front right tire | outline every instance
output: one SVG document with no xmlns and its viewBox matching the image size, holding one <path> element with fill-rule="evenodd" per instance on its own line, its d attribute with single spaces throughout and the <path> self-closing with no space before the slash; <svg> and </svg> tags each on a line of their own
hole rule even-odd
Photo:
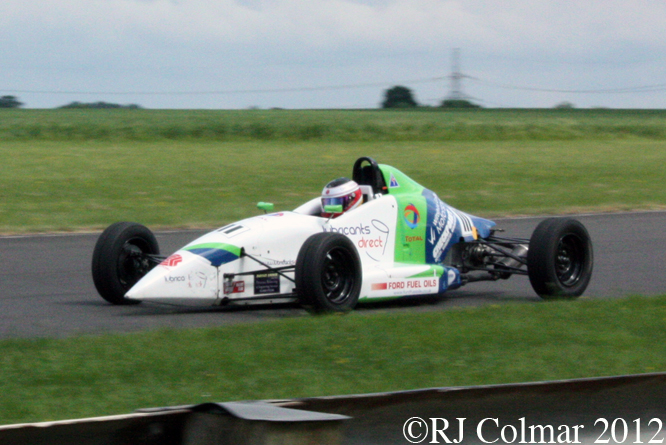
<svg viewBox="0 0 666 445">
<path fill-rule="evenodd" d="M 356 248 L 349 238 L 341 234 L 333 232 L 323 232 L 311 236 L 305 241 L 300 250 L 296 261 L 295 274 L 296 289 L 301 305 L 309 311 L 315 313 L 349 312 L 356 306 L 359 298 L 362 280 L 361 262 Z"/>
<path fill-rule="evenodd" d="M 544 299 L 571 299 L 580 296 L 586 289 L 591 278 L 593 267 L 593 253 L 591 239 L 584 225 L 573 218 L 550 218 L 541 222 L 534 231 L 530 240 L 527 258 L 527 266 L 530 283 L 537 294 Z"/>
</svg>

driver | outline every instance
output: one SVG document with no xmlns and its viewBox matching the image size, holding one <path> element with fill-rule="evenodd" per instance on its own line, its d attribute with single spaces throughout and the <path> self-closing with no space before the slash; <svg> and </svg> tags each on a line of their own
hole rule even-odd
<svg viewBox="0 0 666 445">
<path fill-rule="evenodd" d="M 342 177 L 329 182 L 324 188 L 322 192 L 321 204 L 322 210 L 321 217 L 330 217 L 335 218 L 350 210 L 359 207 L 363 201 L 362 193 L 358 184 L 354 181 L 346 177 Z M 328 213 L 324 210 L 327 205 L 342 205 L 342 213 Z"/>
</svg>

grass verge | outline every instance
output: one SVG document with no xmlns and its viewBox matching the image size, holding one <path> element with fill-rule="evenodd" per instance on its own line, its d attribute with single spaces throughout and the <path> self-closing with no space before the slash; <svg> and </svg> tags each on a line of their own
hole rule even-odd
<svg viewBox="0 0 666 445">
<path fill-rule="evenodd" d="M 614 300 L 586 300 L 532 304 L 513 304 L 423 313 L 360 311 L 344 316 L 306 317 L 256 324 L 182 331 L 163 330 L 151 332 L 58 339 L 10 340 L 0 341 L 0 424 L 73 418 L 129 412 L 137 408 L 185 404 L 212 401 L 283 398 L 376 392 L 445 386 L 492 384 L 666 371 L 666 296 L 650 298 L 636 297 Z"/>
<path fill-rule="evenodd" d="M 126 142 L 92 141 L 74 143 L 59 141 L 3 142 L 0 147 L 0 233 L 45 232 L 103 228 L 117 220 L 133 220 L 152 227 L 214 227 L 257 214 L 255 204 L 259 201 L 274 202 L 278 210 L 291 209 L 318 195 L 327 181 L 340 176 L 350 176 L 353 162 L 360 156 L 372 156 L 381 163 L 395 166 L 457 208 L 486 217 L 507 215 L 665 208 L 666 190 L 663 186 L 663 167 L 666 163 L 666 140 L 622 139 L 617 140 L 458 142 L 419 141 L 413 142 L 364 142 L 278 141 L 222 142 L 200 141 Z"/>
</svg>

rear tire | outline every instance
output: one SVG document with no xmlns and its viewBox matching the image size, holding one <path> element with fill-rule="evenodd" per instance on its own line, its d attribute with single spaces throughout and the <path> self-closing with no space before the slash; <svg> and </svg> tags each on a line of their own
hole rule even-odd
<svg viewBox="0 0 666 445">
<path fill-rule="evenodd" d="M 93 253 L 92 264 L 92 273 L 95 286 L 101 297 L 110 303 L 118 305 L 136 304 L 141 302 L 125 298 L 125 294 L 134 284 L 154 267 L 154 262 L 149 259 L 147 255 L 159 255 L 159 248 L 156 238 L 150 230 L 141 224 L 126 222 L 118 222 L 108 227 L 98 239 Z"/>
<path fill-rule="evenodd" d="M 310 312 L 317 313 L 347 312 L 352 310 L 356 305 L 359 298 L 362 280 L 362 272 L 360 259 L 356 248 L 350 239 L 340 233 L 324 232 L 313 235 L 307 239 L 300 249 L 296 262 L 295 273 L 296 290 L 301 304 Z"/>
<path fill-rule="evenodd" d="M 590 237 L 584 225 L 573 218 L 550 218 L 541 222 L 534 231 L 530 240 L 527 258 L 527 265 L 530 282 L 536 293 L 544 299 L 571 299 L 580 296 L 586 289 L 591 278 L 593 267 L 593 251 Z"/>
</svg>

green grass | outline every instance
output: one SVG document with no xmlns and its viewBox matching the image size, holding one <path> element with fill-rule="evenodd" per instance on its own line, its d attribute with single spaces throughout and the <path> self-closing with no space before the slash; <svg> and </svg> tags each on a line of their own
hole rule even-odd
<svg viewBox="0 0 666 445">
<path fill-rule="evenodd" d="M 7 340 L 0 341 L 0 424 L 126 413 L 138 408 L 216 401 L 285 398 L 363 393 L 432 387 L 523 382 L 666 371 L 666 297 L 644 298 L 635 297 L 621 300 L 582 300 L 574 302 L 546 302 L 538 304 L 516 304 L 424 313 L 384 313 L 380 310 L 358 311 L 347 316 L 305 317 L 265 323 L 183 331 L 165 330 L 133 334 L 90 336 L 67 339 Z"/>
<path fill-rule="evenodd" d="M 457 208 L 485 216 L 663 208 L 666 203 L 661 171 L 666 159 L 666 110 L 472 110 L 446 111 L 431 109 L 414 111 L 374 110 L 0 110 L 0 233 L 34 232 L 99 229 L 117 220 L 136 220 L 154 227 L 212 227 L 255 214 L 254 202 L 273 201 L 278 209 L 289 209 L 318 194 L 328 179 L 351 174 L 351 165 L 358 156 L 366 155 L 399 168 Z"/>
<path fill-rule="evenodd" d="M 330 178 L 351 174 L 351 165 L 358 156 L 372 156 L 381 163 L 392 164 L 460 209 L 484 216 L 663 208 L 666 204 L 663 170 L 666 159 L 666 111 L 569 110 L 482 110 L 474 112 L 292 111 L 0 110 L 0 234 L 100 229 L 117 220 L 135 220 L 151 227 L 211 227 L 256 214 L 256 201 L 273 201 L 278 209 L 289 209 L 316 195 Z M 308 317 L 235 327 L 62 339 L 0 340 L 0 424 L 124 413 L 137 408 L 214 401 L 292 397 L 399 390 L 437 386 L 485 384 L 666 371 L 666 297 L 499 306 L 428 313 L 383 314 L 379 311 L 358 311 L 345 317 Z"/>
<path fill-rule="evenodd" d="M 276 209 L 290 209 L 317 195 L 329 179 L 350 174 L 356 157 L 366 155 L 398 168 L 454 206 L 466 211 L 488 217 L 505 215 L 663 208 L 666 203 L 666 189 L 663 185 L 663 167 L 666 163 L 666 141 L 646 139 L 617 140 L 458 142 L 417 141 L 405 142 L 246 141 L 241 142 L 187 141 L 136 142 L 85 141 L 71 142 L 56 141 L 0 142 L 0 233 L 64 231 L 102 228 L 117 220 L 134 220 L 152 227 L 212 227 L 257 214 L 255 203 L 259 201 L 275 202 Z"/>
</svg>

